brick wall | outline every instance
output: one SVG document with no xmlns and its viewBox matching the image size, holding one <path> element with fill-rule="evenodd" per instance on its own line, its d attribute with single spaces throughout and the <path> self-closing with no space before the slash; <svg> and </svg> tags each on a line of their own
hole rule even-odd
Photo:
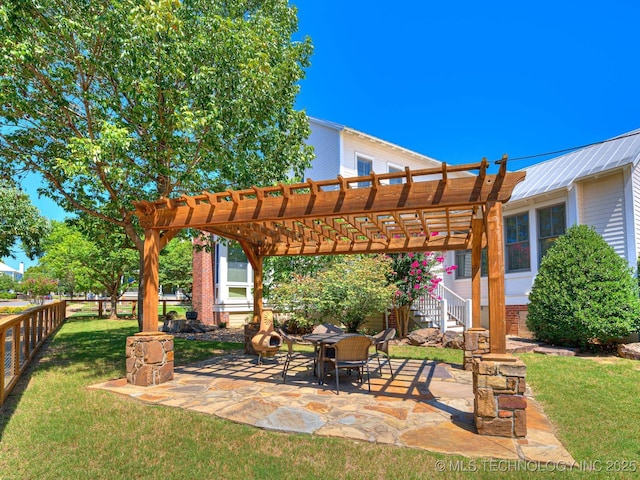
<svg viewBox="0 0 640 480">
<path fill-rule="evenodd" d="M 523 332 L 520 332 L 520 326 L 521 312 L 528 312 L 528 305 L 506 305 L 506 315 L 505 319 L 506 325 L 506 335 L 518 335 Z"/>
<path fill-rule="evenodd" d="M 213 252 L 209 252 L 203 249 L 202 250 L 194 249 L 193 256 L 193 276 L 192 299 L 193 309 L 198 312 L 198 319 L 205 324 L 215 324 L 214 317 L 213 308 L 215 300 L 214 295 L 214 257 Z M 199 240 L 194 239 L 194 244 Z"/>
</svg>

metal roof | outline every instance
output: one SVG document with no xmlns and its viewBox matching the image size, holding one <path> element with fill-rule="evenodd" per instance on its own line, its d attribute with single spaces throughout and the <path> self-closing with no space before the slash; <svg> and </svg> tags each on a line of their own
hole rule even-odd
<svg viewBox="0 0 640 480">
<path fill-rule="evenodd" d="M 636 165 L 640 159 L 640 129 L 638 129 L 598 144 L 575 151 L 520 170 L 526 172 L 526 177 L 524 181 L 516 185 L 511 198 L 511 202 L 532 197 L 570 187 L 575 181 L 631 164 Z"/>
</svg>

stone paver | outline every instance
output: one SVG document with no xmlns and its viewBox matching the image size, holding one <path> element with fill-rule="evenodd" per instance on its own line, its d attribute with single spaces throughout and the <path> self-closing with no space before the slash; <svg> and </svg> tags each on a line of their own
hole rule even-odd
<svg viewBox="0 0 640 480">
<path fill-rule="evenodd" d="M 261 366 L 256 365 L 255 357 L 237 354 L 215 357 L 204 362 L 176 368 L 174 380 L 157 386 L 143 387 L 128 384 L 122 379 L 107 382 L 91 387 L 112 391 L 147 403 L 188 409 L 271 430 L 345 438 L 473 457 L 528 460 L 572 464 L 573 459 L 555 436 L 553 427 L 531 395 L 527 395 L 527 438 L 518 440 L 477 435 L 473 422 L 473 397 L 471 373 L 456 366 L 432 361 L 392 360 L 394 378 L 390 376 L 386 364 L 371 374 L 371 392 L 367 391 L 366 383 L 358 384 L 356 375 L 340 377 L 340 394 L 336 395 L 334 378 L 328 377 L 326 385 L 318 385 L 307 365 L 292 365 L 284 385 L 281 378 L 282 366 L 270 358 Z"/>
</svg>

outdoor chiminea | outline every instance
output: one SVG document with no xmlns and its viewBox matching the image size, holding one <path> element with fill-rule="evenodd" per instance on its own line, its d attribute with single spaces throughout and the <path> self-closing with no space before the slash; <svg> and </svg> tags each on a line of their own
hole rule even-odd
<svg viewBox="0 0 640 480">
<path fill-rule="evenodd" d="M 273 322 L 273 311 L 264 309 L 260 325 L 260 330 L 251 340 L 253 348 L 258 354 L 258 364 L 261 364 L 261 360 L 263 356 L 268 357 L 275 355 L 282 345 L 283 341 L 281 336 L 274 331 Z"/>
</svg>

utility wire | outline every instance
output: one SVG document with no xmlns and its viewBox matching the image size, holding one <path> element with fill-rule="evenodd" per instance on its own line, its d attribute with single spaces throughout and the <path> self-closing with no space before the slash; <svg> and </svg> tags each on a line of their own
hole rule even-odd
<svg viewBox="0 0 640 480">
<path fill-rule="evenodd" d="M 618 140 L 638 135 L 640 135 L 640 130 L 634 132 L 623 135 L 606 140 L 583 145 L 549 152 L 525 156 L 509 158 L 508 159 L 509 164 L 510 162 L 524 160 L 565 153 L 597 145 L 599 145 Z M 502 159 L 493 162 L 497 165 L 501 164 Z"/>
</svg>

